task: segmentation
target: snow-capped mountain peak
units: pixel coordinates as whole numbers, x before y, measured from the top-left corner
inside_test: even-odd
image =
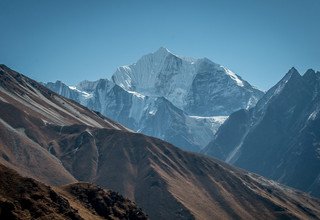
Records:
[[[128,91],[134,91],[148,96],[157,97],[163,96],[179,108],[184,110],[190,114],[197,114],[201,116],[227,115],[236,110],[253,106],[263,93],[254,88],[240,77],[227,68],[213,62],[207,58],[195,59],[185,58],[172,54],[168,49],[161,47],[155,52],[144,56],[133,65],[119,67],[112,77],[113,82]],[[227,108],[224,103],[227,97],[234,99],[236,104],[232,107],[230,99],[230,104]],[[224,100],[214,100],[211,98],[218,97],[223,98]],[[199,97],[199,90],[203,90],[204,94]],[[199,105],[203,108],[200,112]]]
[[[254,105],[263,93],[252,86],[227,68],[213,62],[207,58],[196,59],[192,58],[187,58],[173,54],[168,49],[161,47],[156,51],[141,57],[136,63],[118,67],[111,80],[103,79],[92,82],[84,81],[78,84],[75,88],[59,85],[48,84],[47,86],[65,96],[71,98],[92,109],[123,124],[133,130],[163,139],[189,150],[197,150],[204,146],[212,139],[215,132],[230,113],[242,108],[248,109]]]

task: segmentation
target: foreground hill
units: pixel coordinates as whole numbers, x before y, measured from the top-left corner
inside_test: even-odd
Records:
[[[97,183],[102,187],[117,191],[137,203],[153,219],[277,219],[281,218],[294,219],[313,219],[320,218],[320,202],[316,199],[311,198],[306,194],[290,189],[258,176],[232,167],[216,160],[196,154],[185,152],[164,141],[133,132],[73,102],[54,93],[32,80],[2,65],[0,69],[0,103],[1,107],[0,162],[15,169],[19,172],[50,184],[56,185],[81,181]],[[76,196],[77,189],[73,190],[67,187],[65,196]]]
[[[248,110],[243,110],[236,112],[229,117],[228,121],[219,129],[214,140],[205,148],[204,152],[210,155],[277,181],[310,193],[316,196],[320,197],[320,119],[319,115],[320,107],[320,72],[309,70],[302,76],[293,67],[283,78],[283,79],[267,92],[254,108]]]
[[[0,219],[19,219],[23,220],[32,219],[94,219],[147,219],[147,217],[135,204],[112,191],[107,191],[87,183],[77,183],[59,188],[52,188],[30,178],[25,178],[21,176],[14,171],[0,164]]]

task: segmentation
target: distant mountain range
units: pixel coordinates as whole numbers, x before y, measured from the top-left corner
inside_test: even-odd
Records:
[[[36,218],[46,213],[53,218],[69,217],[76,220],[76,214],[101,216],[101,211],[114,207],[113,213],[124,214],[137,209],[131,202],[113,194],[109,194],[104,191],[89,184],[73,183],[80,181],[97,183],[102,187],[117,191],[137,203],[152,219],[320,219],[320,202],[304,193],[293,190],[254,174],[236,168],[217,160],[181,150],[159,139],[132,132],[119,124],[109,119],[51,91],[40,84],[0,64],[0,163],[7,167],[15,170],[22,175],[31,177],[50,185],[73,184],[68,186],[51,188],[30,179],[23,178],[1,166],[0,202],[1,208],[0,216],[5,219],[6,215],[15,214],[23,218],[24,214]],[[110,206],[105,203],[111,197],[120,202]],[[136,217],[143,219],[144,214],[139,212]]]
[[[292,68],[282,79],[263,96],[254,108],[247,110],[240,110],[230,115],[227,121],[221,126],[216,134],[214,139],[203,151],[203,153],[213,156],[232,164],[304,191],[309,192],[313,195],[320,196],[320,95],[320,73],[310,69],[302,77],[296,69]]]
[[[45,86],[63,96],[74,100],[79,103],[103,114],[133,130],[165,140],[183,149],[197,152],[211,141],[218,128],[230,114],[237,110],[253,107],[264,93],[253,87],[239,76],[223,66],[214,63],[206,58],[201,59],[185,58],[173,54],[167,49],[162,47],[158,51],[144,56],[133,65],[119,67],[113,75],[110,81],[104,78],[94,82],[84,81],[75,86],[67,86],[59,81],[52,83],[46,83]]]

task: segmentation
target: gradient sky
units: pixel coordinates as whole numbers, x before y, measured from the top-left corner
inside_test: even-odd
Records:
[[[183,0],[179,1],[169,0],[106,0],[102,1],[74,0],[0,0],[0,62],[35,79],[43,82],[61,80],[70,85],[85,79],[94,80],[100,78],[109,78],[118,66],[134,63],[143,55],[155,51],[161,46],[166,47],[175,54],[199,58],[206,57],[227,67],[260,89],[266,90],[274,84],[293,66],[303,73],[309,68],[320,70],[320,0]]]

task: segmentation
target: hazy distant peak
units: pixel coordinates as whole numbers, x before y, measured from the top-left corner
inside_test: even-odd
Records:
[[[316,73],[315,70],[310,68],[310,69],[307,70],[304,75],[307,74],[315,74]]]
[[[310,79],[319,78],[319,72],[316,73],[315,70],[311,69],[308,69],[303,76],[305,79]]]
[[[281,84],[283,85],[289,83],[287,82],[294,80],[292,79],[297,79],[301,78],[301,76],[297,69],[293,67],[292,67],[279,82],[279,83],[276,85]]]

